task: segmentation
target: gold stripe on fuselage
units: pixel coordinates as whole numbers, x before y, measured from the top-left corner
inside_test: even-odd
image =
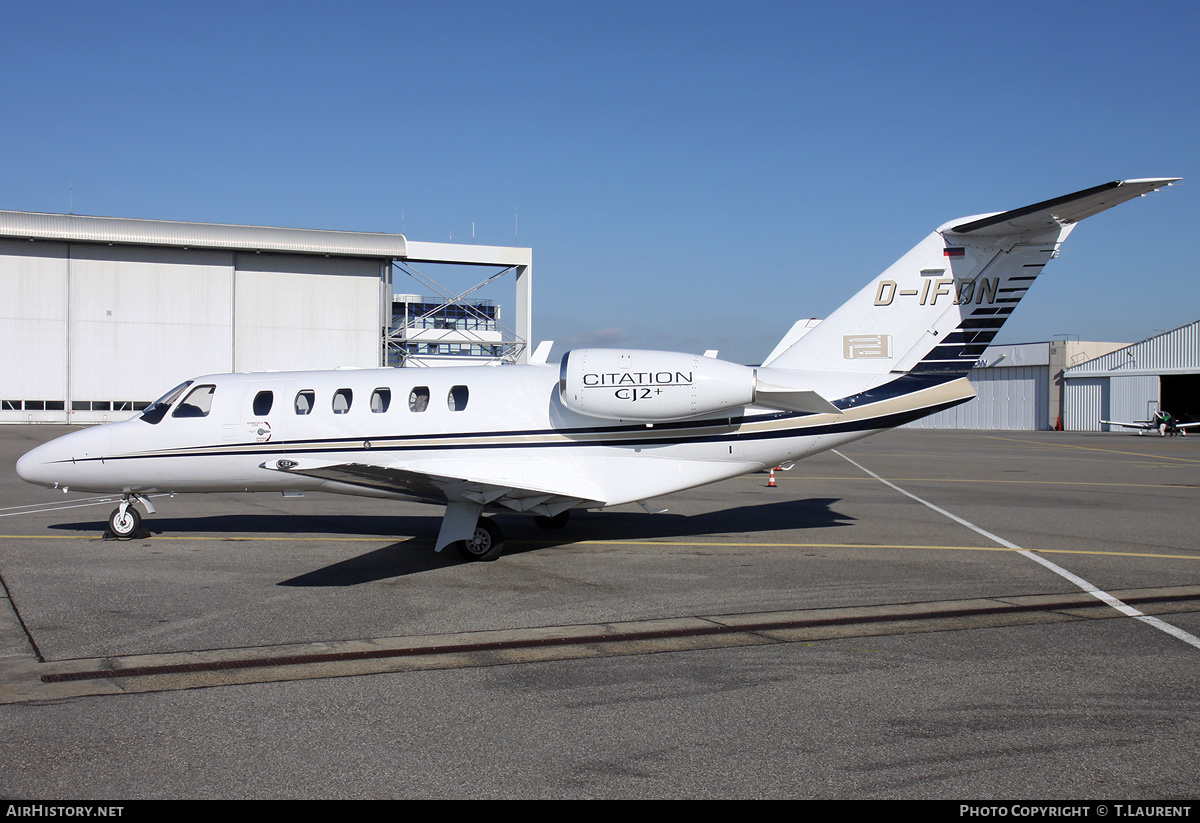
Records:
[[[944,383],[844,410],[840,414],[825,413],[752,419],[733,424],[726,418],[714,419],[710,425],[679,427],[669,423],[635,428],[613,428],[596,431],[539,431],[526,434],[499,434],[482,432],[478,434],[383,435],[304,441],[238,443],[155,450],[111,456],[115,458],[128,458],[250,453],[263,454],[372,450],[377,451],[509,446],[576,445],[604,445],[613,441],[644,441],[648,444],[726,436],[730,437],[762,435],[785,436],[780,433],[791,431],[802,437],[806,430],[826,426],[861,422],[966,400],[976,395],[967,378],[959,378]]]

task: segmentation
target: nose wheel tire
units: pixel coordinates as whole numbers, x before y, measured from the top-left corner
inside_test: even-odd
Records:
[[[491,520],[480,518],[471,539],[456,542],[456,548],[462,558],[469,561],[493,561],[499,557],[503,551],[503,539],[500,529]]]
[[[136,535],[141,525],[141,515],[133,505],[124,505],[112,511],[109,518],[109,528],[113,536],[122,539],[130,539]]]

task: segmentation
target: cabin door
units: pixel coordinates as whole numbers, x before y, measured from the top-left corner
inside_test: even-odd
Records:
[[[246,382],[236,421],[223,425],[223,439],[227,442],[243,444],[278,442],[282,438],[280,429],[285,419],[284,411],[287,404],[284,382],[276,380]]]

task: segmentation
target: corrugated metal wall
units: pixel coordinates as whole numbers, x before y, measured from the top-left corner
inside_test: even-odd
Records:
[[[977,393],[977,397],[966,403],[909,424],[913,428],[942,428],[996,430],[1044,430],[1049,428],[1048,413],[1049,366],[1021,366],[1019,367],[976,369],[969,373],[969,378]]]
[[[1103,377],[1077,379],[1065,381],[1064,390],[1064,428],[1068,431],[1100,431],[1102,427],[1099,421],[1103,419],[1110,419],[1109,414],[1109,378]]]
[[[1079,374],[1117,370],[1195,372],[1200,371],[1200,320],[1118,350],[1080,365],[1076,370]]]
[[[1157,408],[1160,397],[1160,380],[1158,376],[1113,376],[1109,378],[1109,415],[1104,418],[1125,422],[1131,422],[1149,419],[1148,403],[1153,402]],[[1129,431],[1120,427],[1104,426],[1105,431]]]
[[[1162,399],[1162,380],[1164,375],[1200,375],[1200,320],[1064,370],[1064,426],[1072,431],[1129,430],[1118,427],[1100,425],[1099,419],[1109,419],[1130,423],[1148,419],[1152,403],[1158,409]]]

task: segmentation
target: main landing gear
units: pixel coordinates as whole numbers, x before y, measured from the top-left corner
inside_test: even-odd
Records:
[[[480,516],[472,537],[466,540],[458,541],[455,546],[461,557],[469,561],[495,561],[503,551],[503,537],[500,529],[495,523]]]
[[[469,561],[494,561],[503,553],[504,545],[501,529],[495,522],[480,515],[484,504],[468,501],[451,501],[447,506],[435,548],[439,551],[452,545],[462,559]],[[536,524],[543,529],[561,529],[567,524],[571,512],[567,510],[552,516],[540,515],[534,517]]]

